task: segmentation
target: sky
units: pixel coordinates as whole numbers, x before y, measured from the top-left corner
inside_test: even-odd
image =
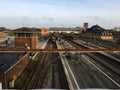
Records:
[[[39,28],[44,27],[82,27],[84,22],[88,22],[90,27],[97,24],[98,25],[104,28],[110,29],[116,27],[120,26],[120,0],[0,0],[0,27],[4,27],[12,29],[23,27],[35,27]]]

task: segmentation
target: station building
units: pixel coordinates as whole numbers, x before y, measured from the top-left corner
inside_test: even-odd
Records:
[[[40,29],[36,28],[32,28],[22,27],[24,28],[20,28],[13,30],[12,30],[6,33],[11,36],[15,36],[14,41],[14,43],[15,47],[20,48],[36,49],[38,49],[38,40],[41,36],[42,38],[50,35],[50,31],[49,28],[42,28]]]
[[[20,48],[25,48],[34,49],[38,49],[38,38],[44,36],[48,36],[50,34],[50,30],[47,28],[43,28],[39,29],[35,28],[28,28],[24,27],[22,28],[16,29],[9,32],[6,32],[10,35],[15,36],[14,41],[14,43],[15,47]]]
[[[23,28],[15,30],[14,29],[13,33],[15,36],[14,43],[15,47],[19,48],[23,48],[34,49],[38,49],[38,36],[36,35],[40,32],[36,32],[34,29],[26,28]]]
[[[101,27],[97,25],[95,25],[85,31],[83,35],[82,33],[82,37],[91,38],[96,39],[109,40],[113,40],[113,34],[111,30],[108,30],[104,29]]]

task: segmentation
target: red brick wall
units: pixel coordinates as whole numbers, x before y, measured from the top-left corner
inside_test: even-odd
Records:
[[[16,37],[15,38],[14,43],[16,48],[17,47],[25,47],[26,42],[27,43],[29,47],[31,44],[31,39],[29,38]]]
[[[5,79],[6,83],[5,81],[5,87],[8,88],[9,88],[9,81],[11,80],[15,80],[20,74],[24,69],[29,62],[29,58],[28,60],[29,56],[27,53],[23,58],[21,58],[20,62],[15,65],[12,66],[10,70],[6,72],[6,81]]]
[[[25,43],[26,44],[32,49],[38,49],[38,36],[33,36],[35,37],[22,37],[24,38],[20,37],[15,37],[14,43],[15,45],[15,47],[20,47],[18,48],[22,47],[25,47]]]
[[[2,37],[6,35],[5,33],[0,32],[0,37]]]
[[[35,36],[31,38],[31,48],[34,49],[38,49],[38,36]]]
[[[94,34],[92,33],[86,33],[81,36],[86,37],[90,38],[94,37]]]

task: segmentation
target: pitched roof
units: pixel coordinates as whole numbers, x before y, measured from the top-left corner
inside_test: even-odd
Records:
[[[97,25],[95,25],[90,28],[88,29],[87,30],[86,32],[99,33],[103,32],[104,31],[106,30],[101,27]]]
[[[31,28],[24,27],[20,28],[9,31],[7,32],[18,33],[40,33],[40,30],[42,29],[37,29]]]

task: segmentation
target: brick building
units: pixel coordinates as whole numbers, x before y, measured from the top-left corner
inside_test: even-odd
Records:
[[[14,41],[15,47],[19,48],[23,48],[34,49],[38,49],[38,36],[33,36],[31,37],[15,37]]]
[[[50,29],[48,28],[41,28],[40,31],[41,35],[45,36],[46,35],[50,35]]]
[[[40,31],[38,31],[34,28],[20,28],[15,30],[14,30],[10,32],[7,32],[10,34],[14,36],[15,36],[14,41],[14,43],[15,47],[20,48],[25,48],[34,49],[38,49],[38,36],[40,33]]]
[[[81,36],[88,38],[98,39],[107,40],[113,40],[113,34],[111,30],[106,30],[101,27],[97,25],[95,25],[90,28],[86,30],[86,32]]]
[[[7,35],[5,33],[1,32],[0,33],[0,37],[5,37]]]
[[[21,73],[29,62],[29,54],[19,53],[3,53],[5,54],[1,54],[0,57],[1,58],[4,60],[0,60],[0,85],[1,85],[0,89],[4,89],[13,88],[14,86],[14,82],[16,79]]]
[[[50,29],[48,28],[43,28],[39,29],[34,27],[35,28],[31,28],[23,27],[24,28],[20,28],[6,32],[7,34],[11,36],[15,36],[14,42],[15,46],[15,47],[20,48],[26,48],[27,47],[33,49],[38,49],[38,38],[41,38],[42,36],[42,38],[50,35]]]

